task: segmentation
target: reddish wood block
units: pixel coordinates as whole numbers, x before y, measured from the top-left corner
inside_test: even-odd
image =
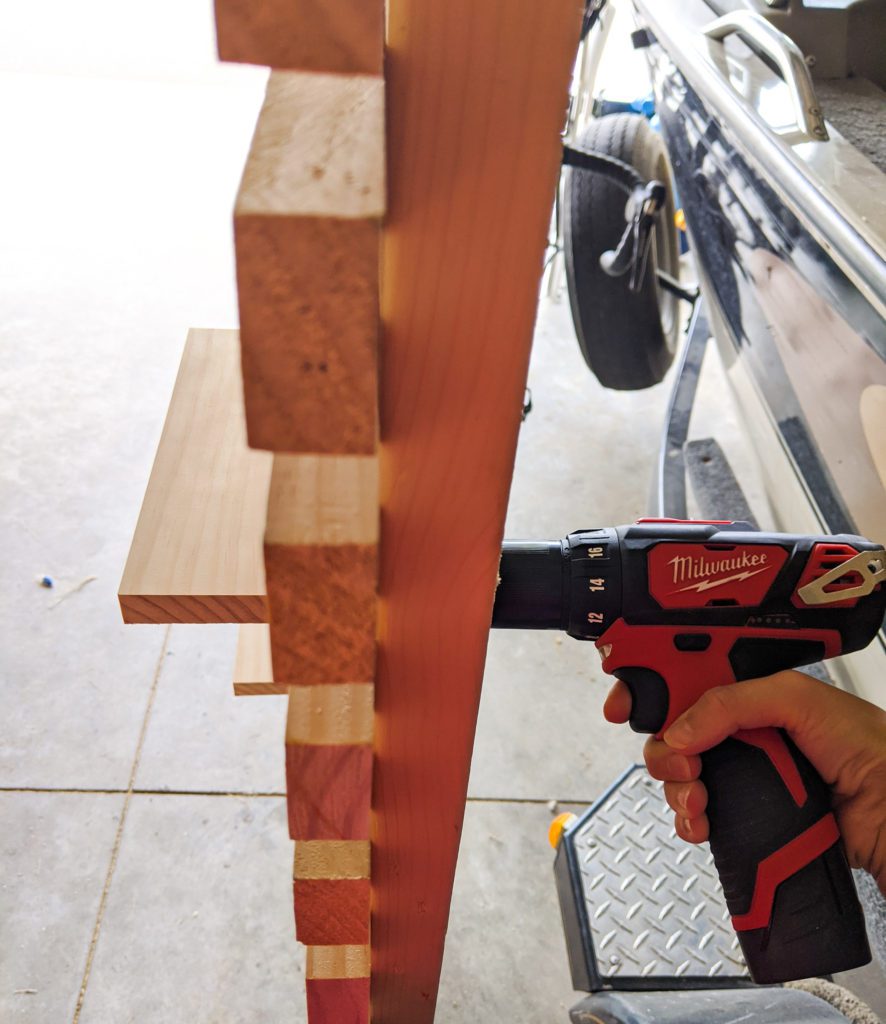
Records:
[[[369,1024],[369,977],[361,978],[329,979],[307,979],[306,987],[308,1018],[312,1024]]]
[[[372,747],[368,745],[317,746],[305,745],[286,745],[287,798],[290,836],[296,840],[333,839],[368,839],[372,768]]]
[[[270,66],[274,68],[357,73],[380,73],[382,69],[382,42],[384,19],[384,2],[378,0],[215,0],[218,50],[220,60]]]
[[[379,228],[377,219],[358,220],[300,216],[266,216],[238,213],[235,222],[243,381],[249,446],[277,451],[327,453],[372,453],[376,447],[377,429],[378,272]]]
[[[375,632],[377,597],[377,548],[369,544],[315,545],[266,544],[265,549],[267,588],[271,619],[271,639],[274,681],[279,684],[298,685],[369,682],[374,678],[376,653]]]
[[[297,940],[307,945],[363,945],[369,942],[370,892],[370,882],[368,878],[353,879],[295,879],[293,885]]]

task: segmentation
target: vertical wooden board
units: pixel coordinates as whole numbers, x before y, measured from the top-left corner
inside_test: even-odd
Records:
[[[389,215],[383,239],[381,428],[382,522],[373,822],[372,1017],[374,1024],[427,1024],[433,1017],[467,783],[488,631],[547,231],[558,170],[569,75],[577,48],[583,5],[579,0],[390,0],[387,58]]]
[[[266,65],[274,68],[326,72],[359,73],[381,73],[384,15],[384,0],[243,0],[214,0],[219,58],[224,61]]]
[[[379,240],[380,220],[384,210],[384,85],[381,77],[272,73],[237,197],[234,220],[245,407],[249,445],[279,452],[371,453],[376,446]]]

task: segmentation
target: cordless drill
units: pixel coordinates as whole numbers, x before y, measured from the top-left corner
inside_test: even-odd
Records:
[[[628,526],[580,531],[554,542],[504,542],[492,626],[507,628],[559,629],[580,640],[594,640],[606,671],[624,681],[632,696],[631,728],[659,735],[709,688],[824,660],[866,647],[882,626],[886,605],[886,550],[859,536],[810,536],[758,532],[745,523],[645,519]],[[707,789],[711,850],[751,976],[757,983],[773,983],[852,969],[871,960],[863,916],[831,808],[828,787],[783,730],[766,728],[738,732],[702,756],[702,777]]]

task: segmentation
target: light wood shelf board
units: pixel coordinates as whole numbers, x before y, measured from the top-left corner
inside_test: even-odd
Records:
[[[268,616],[262,545],[272,465],[270,454],[247,448],[243,406],[238,331],[193,329],[189,332],[173,394],[119,590],[119,600],[125,623],[233,622],[262,623]]]

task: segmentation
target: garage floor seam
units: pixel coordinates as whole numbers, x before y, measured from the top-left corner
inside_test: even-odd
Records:
[[[159,656],[156,665],[140,730],[121,814],[101,895],[73,1017],[72,1024],[78,1024],[88,984],[108,896],[116,867],[129,807],[134,790],[134,783],[140,760],[149,722],[166,657],[171,628],[168,624],[164,632]]]
[[[191,797],[241,798],[286,798],[285,791],[259,791],[150,789],[144,788],[113,788],[15,787],[0,786],[0,793],[76,795],[175,796]],[[532,798],[486,796],[482,797],[467,797],[465,802],[480,804],[488,803],[538,806],[547,805],[553,802],[559,804],[585,804],[593,802],[594,797],[544,797]]]

